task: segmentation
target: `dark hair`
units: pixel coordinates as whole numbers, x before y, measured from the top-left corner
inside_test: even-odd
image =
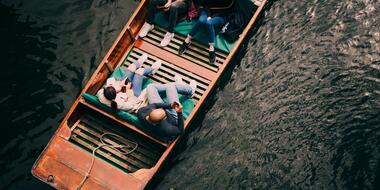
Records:
[[[105,87],[104,90],[104,94],[105,98],[111,101],[111,108],[113,112],[116,112],[117,110],[117,104],[114,100],[116,97],[116,89],[114,87],[110,86],[109,87]]]
[[[111,108],[113,112],[116,112],[117,110],[117,104],[113,99],[111,102]]]
[[[128,77],[127,79],[126,77],[125,81],[125,85],[126,85],[131,82]]]
[[[114,87],[110,86],[109,87],[105,87],[104,90],[104,94],[105,98],[111,101],[115,99],[116,97],[116,89]]]

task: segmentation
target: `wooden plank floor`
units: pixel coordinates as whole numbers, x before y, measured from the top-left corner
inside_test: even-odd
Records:
[[[123,137],[122,139],[112,136],[104,136],[103,139],[104,142],[111,145],[118,145],[122,144],[127,146],[127,148],[117,151],[116,149],[104,146],[96,151],[96,155],[125,171],[129,173],[135,172],[139,169],[144,168],[150,168],[154,166],[164,150],[156,145],[148,142],[140,140],[132,135],[127,134],[123,133],[124,134],[118,134]],[[69,140],[74,143],[91,152],[97,147],[102,144],[101,139],[102,135],[106,133],[118,133],[114,131],[107,130],[106,124],[102,123],[95,119],[88,116],[84,116],[73,128],[72,134]],[[127,152],[133,149],[135,146],[134,142],[138,144],[138,145],[136,150],[129,154],[123,154],[119,151],[125,151]]]
[[[220,69],[219,68],[224,62],[227,56],[227,53],[217,50],[216,53],[216,60],[215,64],[209,64],[209,60],[208,56],[209,54],[206,46],[193,41],[186,52],[182,56],[177,53],[180,46],[185,38],[182,36],[176,34],[174,38],[167,47],[162,48],[159,45],[164,36],[166,31],[163,28],[155,27],[143,40],[159,47],[178,56],[182,57],[196,64],[216,72]]]
[[[162,64],[160,68],[155,74],[150,77],[155,82],[159,83],[163,83],[174,82],[174,76],[177,75],[182,77],[184,82],[188,84],[190,83],[190,80],[196,80],[197,84],[196,92],[193,98],[198,101],[207,89],[211,81],[193,73],[186,70],[178,66],[171,64],[152,55],[138,48],[134,48],[127,59],[125,60],[124,64],[127,66],[134,62],[144,53],[148,54],[148,60],[144,62],[143,66],[151,66],[156,60],[161,60]]]

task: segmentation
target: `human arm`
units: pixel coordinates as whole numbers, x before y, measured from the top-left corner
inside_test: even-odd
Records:
[[[172,0],[168,0],[166,4],[164,5],[164,9],[165,11],[169,10],[170,7],[172,3]]]
[[[182,133],[184,129],[184,120],[182,112],[182,107],[183,109],[182,105],[176,102],[174,102],[171,104],[172,108],[174,108],[177,113],[177,118],[178,118],[177,122],[178,124],[178,128],[180,131]]]

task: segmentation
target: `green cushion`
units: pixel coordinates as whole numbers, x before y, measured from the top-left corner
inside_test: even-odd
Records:
[[[177,24],[175,28],[175,33],[185,36],[187,36],[197,21],[197,19],[193,19],[192,21],[187,21],[187,20],[179,22]],[[217,35],[215,39],[215,48],[216,48],[221,51],[228,53],[230,52],[236,43],[237,42],[231,43],[227,42],[222,36],[218,35]],[[160,12],[156,15],[155,20],[155,24],[163,28],[167,28],[169,25],[168,18],[164,12]],[[208,45],[208,38],[209,40],[207,33],[203,27],[193,38],[196,41],[202,44]]]
[[[87,93],[83,93],[82,96],[85,100],[103,110],[109,113],[113,113],[112,112],[111,108],[103,104],[99,101],[98,97]],[[116,114],[118,116],[124,120],[125,120],[137,126],[140,126],[141,124],[136,116],[136,115],[123,111],[119,110]]]
[[[85,100],[103,110],[109,113],[113,113],[112,112],[111,108],[106,105],[102,104],[99,100],[98,97],[87,93],[83,93],[82,96]],[[183,115],[185,120],[187,119],[195,105],[194,101],[191,99],[185,96],[180,96],[180,101],[183,107]],[[115,114],[124,120],[128,121],[137,126],[141,126],[141,124],[138,119],[136,115],[120,110]],[[163,98],[164,101],[167,102],[167,98]]]
[[[179,100],[183,107],[183,114],[185,121],[189,115],[194,107],[195,103],[192,99],[185,96],[180,95]],[[85,100],[95,105],[99,108],[109,113],[113,113],[112,112],[111,108],[103,104],[99,101],[98,97],[87,93],[82,94],[82,96]],[[141,126],[141,124],[138,119],[136,115],[120,110],[118,111],[117,111],[116,115],[125,120],[128,121],[137,126]],[[114,71],[111,76],[116,78],[114,79],[118,80],[122,80],[126,70],[120,67],[117,67]],[[150,84],[154,82],[150,79],[145,78],[143,82],[143,89],[147,87]],[[166,97],[163,98],[164,102],[168,102]]]

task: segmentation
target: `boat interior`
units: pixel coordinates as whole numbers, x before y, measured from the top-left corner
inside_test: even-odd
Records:
[[[70,136],[69,141],[90,152],[102,143],[100,138],[102,134],[111,132],[119,135],[124,138],[115,139],[109,138],[106,139],[112,144],[129,143],[131,149],[133,147],[131,143],[137,142],[139,146],[132,154],[124,155],[110,148],[102,148],[97,151],[97,156],[126,172],[132,173],[142,168],[150,168],[154,165],[171,142],[165,142],[152,134],[138,127],[139,123],[136,115],[122,111],[116,113],[112,113],[111,109],[99,102],[96,96],[97,91],[102,87],[107,79],[111,76],[119,79],[123,74],[122,67],[126,67],[138,59],[138,57],[144,53],[148,54],[148,60],[144,62],[143,66],[150,66],[157,60],[162,60],[162,65],[156,73],[144,81],[144,87],[151,83],[163,83],[174,82],[174,75],[180,75],[185,83],[189,83],[193,78],[197,83],[197,87],[192,100],[185,97],[180,98],[181,102],[184,107],[184,115],[187,124],[191,114],[195,107],[199,108],[200,104],[209,92],[211,84],[215,83],[220,74],[219,71],[224,68],[231,50],[237,43],[229,43],[218,35],[215,44],[217,58],[215,64],[209,64],[208,59],[208,50],[207,37],[204,32],[200,32],[194,39],[188,50],[183,55],[178,55],[178,49],[195,22],[195,20],[190,21],[186,20],[179,22],[175,29],[175,36],[168,46],[163,48],[159,45],[166,32],[165,28],[168,22],[166,15],[162,13],[157,16],[155,22],[155,27],[145,38],[141,39],[137,37],[146,15],[145,7],[141,7],[141,11],[138,12],[127,30],[108,58],[96,73],[95,79],[89,87],[85,89],[77,107],[69,119],[67,123],[72,132]],[[254,2],[247,0],[239,1],[238,6],[244,7],[245,13],[248,20],[252,17],[257,7]]]

